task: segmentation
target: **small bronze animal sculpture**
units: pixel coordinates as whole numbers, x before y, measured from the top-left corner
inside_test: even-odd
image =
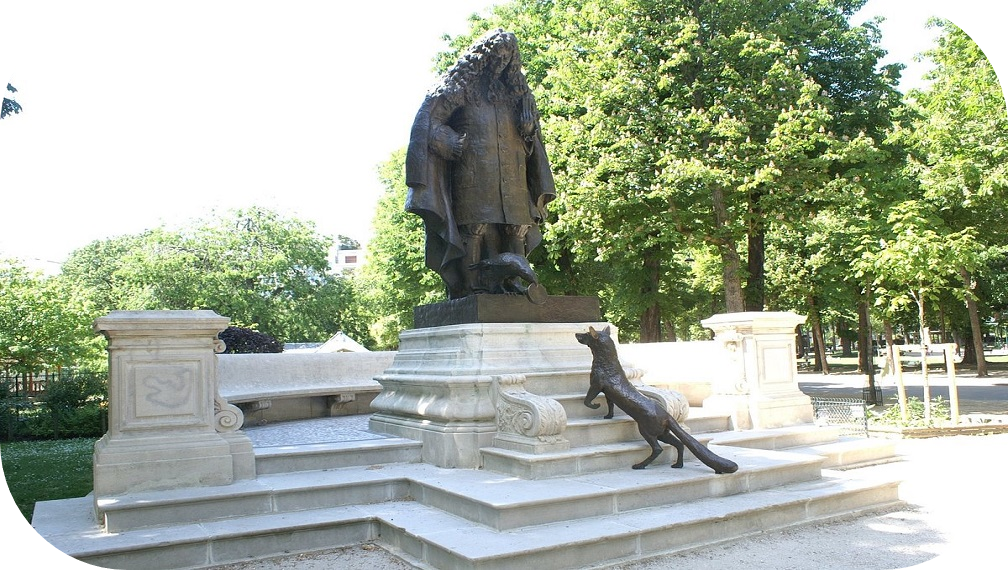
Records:
[[[590,387],[584,400],[586,406],[593,409],[599,408],[600,404],[592,402],[600,393],[604,394],[608,402],[608,413],[604,418],[609,419],[613,418],[614,405],[619,407],[637,422],[640,433],[652,449],[651,455],[642,461],[633,465],[633,469],[643,469],[657,458],[662,450],[659,440],[674,446],[678,454],[677,460],[671,467],[680,469],[683,465],[684,444],[699,460],[719,474],[736,472],[739,467],[736,463],[715,454],[685,431],[671,415],[654,400],[643,395],[629,382],[619,361],[616,346],[610,335],[609,326],[600,332],[589,326],[589,333],[575,333],[577,340],[591,349],[593,357],[590,378]]]
[[[528,288],[522,285],[522,280],[532,284],[538,284],[538,279],[527,259],[523,256],[508,252],[503,252],[493,257],[482,260],[469,266],[479,272],[488,292],[496,294],[504,293],[525,294]]]

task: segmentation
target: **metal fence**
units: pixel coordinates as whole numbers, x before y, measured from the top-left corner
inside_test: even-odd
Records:
[[[835,426],[840,428],[842,434],[849,435],[858,435],[868,437],[868,410],[869,406],[864,399],[852,398],[831,397],[811,396],[815,422],[819,425]]]
[[[42,395],[45,391],[50,382],[58,380],[64,376],[72,374],[72,369],[61,369],[32,373],[19,373],[3,367],[0,371],[0,385],[8,386],[8,396],[21,397],[33,397]],[[0,394],[1,398],[5,394]]]

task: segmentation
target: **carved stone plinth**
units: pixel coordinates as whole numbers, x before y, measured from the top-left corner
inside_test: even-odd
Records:
[[[109,343],[109,430],[94,446],[94,492],[96,499],[138,491],[224,484],[256,476],[251,441],[239,429],[243,420],[242,411],[219,398],[216,379],[216,353],[224,348],[216,333],[228,327],[229,319],[210,311],[117,311],[96,320],[95,330],[105,335]]]
[[[743,312],[714,315],[701,323],[715,332],[715,342],[722,344],[724,357],[711,364],[717,368],[717,380],[712,387],[712,393],[703,403],[704,408],[726,413],[733,417],[736,429],[764,429],[812,423],[813,411],[810,398],[799,389],[797,378],[795,328],[805,321],[805,317],[789,312]]]
[[[588,329],[586,323],[486,323],[456,325],[409,330],[401,333],[399,350],[390,368],[376,378],[383,388],[372,404],[371,431],[423,441],[423,461],[443,467],[475,468],[480,466],[480,449],[498,444],[530,452],[563,448],[562,425],[567,425],[563,410],[526,392],[519,376],[530,375],[582,373],[586,381],[592,354],[576,341],[574,334]]]

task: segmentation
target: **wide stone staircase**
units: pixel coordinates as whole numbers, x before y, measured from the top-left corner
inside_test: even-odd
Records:
[[[584,378],[529,377],[529,389],[558,400],[569,417],[564,435],[571,448],[532,455],[494,447],[483,449],[483,469],[446,469],[420,463],[420,442],[368,432],[366,416],[345,416],[246,428],[255,448],[257,478],[228,485],[131,494],[95,502],[93,497],[38,503],[32,524],[58,549],[88,563],[109,568],[196,568],[374,541],[420,568],[454,569],[539,568],[593,568],[736,539],[758,533],[881,509],[899,503],[898,481],[865,479],[852,467],[896,459],[893,441],[841,437],[837,429],[809,425],[758,431],[729,431],[729,420],[695,407],[684,424],[715,452],[739,463],[738,473],[718,475],[689,455],[682,469],[670,469],[669,450],[644,471],[629,468],[649,453],[632,420],[621,414],[605,421],[605,402],[595,411],[582,405]]]

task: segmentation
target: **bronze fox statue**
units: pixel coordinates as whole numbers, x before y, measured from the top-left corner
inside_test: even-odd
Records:
[[[685,431],[671,415],[656,401],[644,395],[630,383],[619,361],[616,346],[610,335],[609,326],[600,332],[589,326],[589,332],[574,334],[579,342],[590,347],[593,357],[590,378],[590,386],[584,401],[586,406],[595,410],[601,406],[593,401],[600,393],[605,395],[608,402],[608,413],[604,418],[609,419],[613,418],[614,404],[637,422],[640,433],[652,449],[651,455],[642,461],[633,465],[633,469],[643,469],[657,458],[662,451],[659,441],[672,445],[678,453],[677,461],[670,467],[679,468],[683,466],[684,444],[699,460],[719,474],[736,472],[739,467],[736,463],[715,454]]]

